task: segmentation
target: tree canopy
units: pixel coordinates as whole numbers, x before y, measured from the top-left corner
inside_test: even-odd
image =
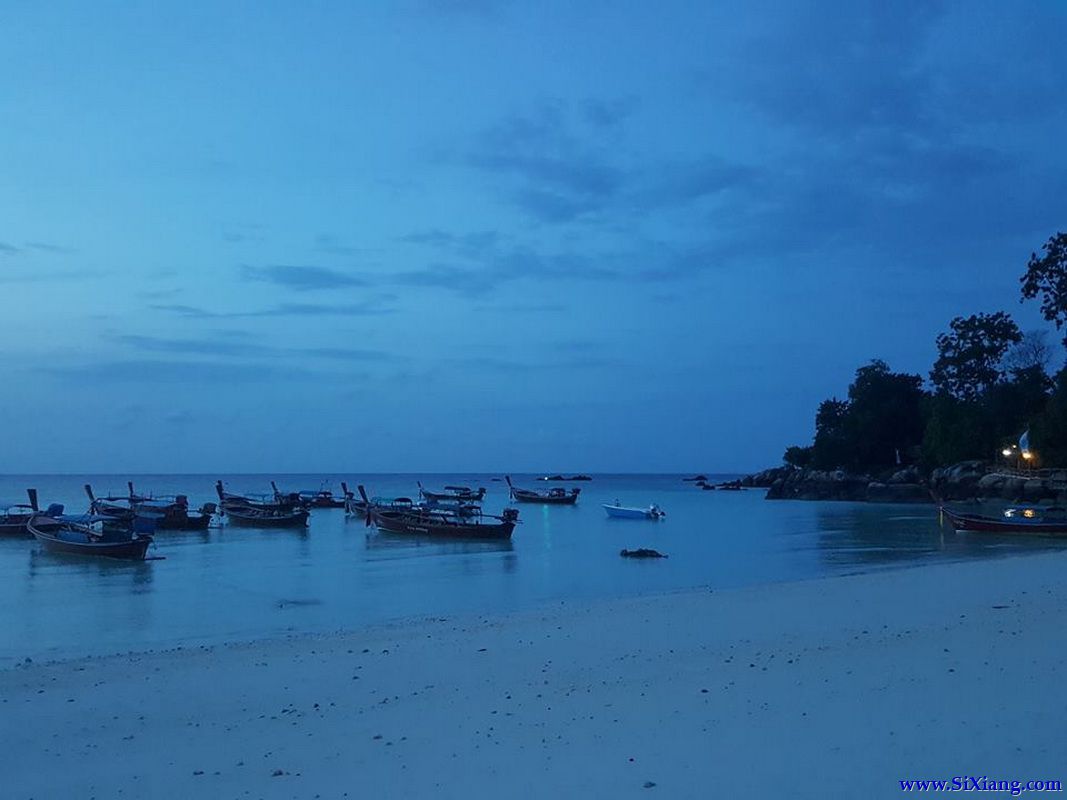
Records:
[[[916,462],[931,468],[963,460],[995,458],[1005,445],[1016,442],[1022,432],[1029,429],[1031,446],[1043,466],[1067,466],[1067,367],[1051,378],[1048,371],[1053,358],[1045,330],[1023,332],[1007,313],[1000,311],[955,317],[936,339],[937,356],[929,375],[929,392],[919,375],[893,372],[885,362],[877,359],[858,369],[844,401],[835,397],[823,401],[816,412],[814,441],[809,447],[789,447],[784,456],[786,463],[823,469],[879,470]],[[1041,257],[1033,253],[1022,281],[1023,300],[1040,297],[1042,315],[1061,329],[1067,322],[1067,234],[1057,232],[1043,247]]]
[[[1004,377],[1000,367],[1010,347],[1022,341],[1023,336],[1016,323],[1004,311],[991,314],[980,313],[965,317],[956,317],[949,324],[950,332],[938,335],[936,342],[938,357],[930,374],[931,382],[937,390],[962,400],[973,401]]]
[[[1058,232],[1043,245],[1043,256],[1032,253],[1025,273],[1021,279],[1023,299],[1041,298],[1041,311],[1045,319],[1055,324],[1057,329],[1062,328],[1067,319],[1067,234]]]

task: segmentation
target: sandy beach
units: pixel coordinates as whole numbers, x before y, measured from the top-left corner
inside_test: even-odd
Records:
[[[720,592],[699,591],[593,603],[568,603],[514,615],[417,619],[357,632],[44,663],[28,662],[0,673],[4,798],[217,797],[311,798],[370,797],[899,797],[901,779],[982,776],[1000,779],[1063,779],[1067,718],[1066,670],[1067,552],[892,571]]]

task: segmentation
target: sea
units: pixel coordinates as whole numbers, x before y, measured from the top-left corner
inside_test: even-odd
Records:
[[[679,475],[594,475],[591,481],[571,484],[540,482],[531,475],[512,475],[515,485],[530,488],[579,485],[582,494],[576,506],[517,505],[521,522],[507,542],[437,541],[382,533],[338,509],[314,509],[307,530],[263,530],[217,525],[204,532],[157,532],[149,561],[133,563],[51,554],[30,538],[0,538],[0,668],[19,662],[254,640],[295,634],[349,631],[411,617],[488,614],[696,588],[717,590],[970,559],[987,559],[1066,546],[1056,541],[953,534],[934,506],[800,501],[766,501],[764,490],[704,491]],[[264,475],[0,476],[0,501],[24,502],[26,487],[37,488],[43,506],[61,502],[71,514],[87,510],[84,484],[90,483],[97,495],[124,494],[129,479],[140,493],[187,494],[193,507],[215,499],[215,479],[221,478],[230,492],[269,493],[271,478],[284,490],[330,489],[340,496],[340,481],[365,485],[370,495],[417,497],[417,480],[429,489],[455,484],[487,488],[484,511],[496,514],[509,505],[508,489],[498,474],[333,475]],[[616,502],[643,507],[655,502],[667,512],[661,521],[608,518],[602,504]],[[620,549],[658,549],[667,559],[634,560],[620,557]],[[711,481],[730,480],[737,475],[708,475]]]

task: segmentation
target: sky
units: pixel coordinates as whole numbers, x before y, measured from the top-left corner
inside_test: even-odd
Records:
[[[1006,309],[1026,330],[1043,326],[1033,303],[1019,304],[1019,280],[1031,252],[1067,225],[1067,2],[494,2],[490,0],[399,0],[389,3],[156,2],[38,3],[8,0],[0,9],[0,360],[2,371],[0,473],[543,471],[653,472],[751,470],[778,464],[786,445],[810,442],[817,403],[844,392],[856,368],[874,357],[926,376],[935,356],[934,340],[954,316]]]

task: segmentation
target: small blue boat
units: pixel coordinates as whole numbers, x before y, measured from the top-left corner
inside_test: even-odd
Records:
[[[667,515],[656,503],[645,508],[627,507],[622,505],[616,500],[615,504],[604,504],[603,507],[609,517],[617,518],[644,519],[659,520]]]

